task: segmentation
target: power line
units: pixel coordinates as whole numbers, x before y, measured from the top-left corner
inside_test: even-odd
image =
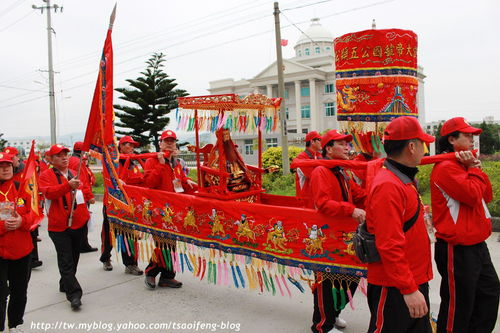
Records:
[[[12,23],[5,27],[0,29],[0,32],[6,31],[7,30],[18,23],[22,21],[34,13],[33,11],[28,12],[28,13],[17,20],[13,22]]]
[[[0,85],[0,87],[9,89],[20,90],[34,92],[46,92],[43,90],[38,90],[30,89],[15,87],[4,85]]]
[[[0,14],[0,18],[20,5],[27,0],[18,0],[17,2],[9,6],[6,10],[1,13]]]

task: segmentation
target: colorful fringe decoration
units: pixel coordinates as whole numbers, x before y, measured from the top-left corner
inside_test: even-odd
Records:
[[[279,123],[279,108],[262,111],[262,110],[223,111],[203,110],[198,110],[198,130],[201,132],[214,132],[221,128],[229,129],[231,132],[248,133],[256,133],[259,128],[261,132],[271,133],[277,131]],[[195,123],[194,110],[186,109],[177,109],[176,114],[177,126],[177,130],[190,131],[194,131],[195,127]]]

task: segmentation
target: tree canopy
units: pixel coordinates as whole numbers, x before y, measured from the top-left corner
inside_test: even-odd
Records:
[[[148,61],[146,61],[147,66],[140,77],[126,80],[130,86],[126,88],[117,88],[116,91],[122,94],[119,98],[127,102],[127,105],[114,105],[114,108],[121,111],[116,113],[118,120],[115,125],[125,129],[116,131],[117,133],[131,136],[143,146],[153,143],[157,151],[159,151],[159,137],[161,133],[168,125],[170,121],[168,114],[178,106],[177,97],[188,96],[187,91],[180,89],[176,89],[177,83],[163,71],[165,59],[163,53],[154,53]]]

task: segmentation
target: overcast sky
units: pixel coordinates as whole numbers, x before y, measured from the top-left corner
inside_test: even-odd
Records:
[[[425,73],[425,104],[427,121],[439,120],[460,115],[470,120],[480,120],[489,114],[500,120],[500,2],[493,0],[462,1],[410,0],[284,0],[279,3],[286,17],[281,16],[282,38],[290,40],[283,52],[285,59],[295,56],[293,48],[301,33],[291,22],[304,31],[309,27],[311,18],[319,16],[321,24],[332,32],[335,37],[351,32],[369,29],[374,18],[378,29],[397,28],[414,30],[419,38],[418,61]],[[273,2],[268,0],[190,0],[178,1],[156,0],[119,0],[113,35],[115,70],[115,88],[126,86],[125,78],[136,78],[145,67],[144,63],[154,51],[167,54],[165,72],[177,81],[178,87],[186,90],[192,95],[206,95],[209,81],[227,78],[241,79],[253,77],[275,60]],[[9,137],[50,135],[49,114],[46,16],[31,8],[33,4],[40,6],[46,4],[40,0],[1,0],[0,5],[0,42],[2,46],[2,60],[0,64],[0,132]],[[54,32],[53,47],[58,127],[58,135],[85,131],[97,72],[97,68],[114,0],[50,0],[65,8],[63,12],[51,13]]]

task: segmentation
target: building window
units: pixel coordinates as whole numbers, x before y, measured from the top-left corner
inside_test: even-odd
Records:
[[[288,133],[297,133],[297,129],[290,129],[289,128]]]
[[[276,138],[267,138],[266,140],[267,148],[278,147],[278,139]]]
[[[308,133],[308,129],[307,128],[303,128],[302,131],[303,134],[307,134]]]
[[[331,102],[332,103],[326,103],[324,104],[325,112],[325,116],[335,116],[335,103]]]
[[[302,54],[301,50],[298,50],[298,56],[301,57],[302,55]]]
[[[327,47],[324,49],[328,52],[332,51],[331,50],[331,47]]]
[[[304,119],[310,119],[310,105],[305,105],[301,106],[301,118]]]
[[[284,94],[284,98],[287,99],[289,98],[289,90],[287,89],[285,89]]]
[[[330,84],[325,84],[325,93],[333,93],[334,91],[334,84],[332,83]]]
[[[309,48],[306,48],[305,51],[305,55],[310,55],[310,51]]]
[[[289,120],[289,109],[290,108],[286,107],[286,119]]]
[[[310,91],[309,87],[301,87],[301,95],[302,97],[306,97],[310,96]]]
[[[315,54],[320,54],[320,47],[318,46],[319,47],[315,47]]]
[[[251,139],[245,139],[244,142],[245,151],[245,155],[252,155],[254,154],[253,147],[253,140]]]

